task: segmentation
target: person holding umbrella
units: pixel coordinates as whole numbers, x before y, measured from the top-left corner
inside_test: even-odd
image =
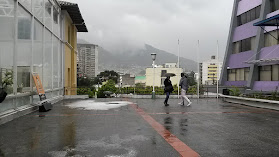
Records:
[[[181,88],[181,94],[182,102],[178,104],[183,105],[184,105],[184,101],[185,99],[188,103],[187,107],[188,106],[190,106],[192,102],[187,98],[186,93],[188,90],[188,85],[187,76],[183,73],[181,73],[181,79],[179,85]]]
[[[165,76],[166,76],[166,78],[164,82],[164,87],[165,85],[164,92],[166,93],[166,97],[164,103],[165,106],[169,106],[168,101],[170,95],[173,90],[174,90],[171,82],[170,77],[174,75],[172,74],[167,73]]]

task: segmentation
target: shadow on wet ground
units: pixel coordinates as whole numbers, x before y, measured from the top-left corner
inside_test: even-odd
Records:
[[[77,102],[77,100],[66,100],[55,104],[53,110],[45,113],[36,112],[19,118],[0,126],[0,157],[29,156],[48,156],[52,157],[81,156],[116,157],[155,156],[162,157],[179,156],[178,151],[153,128],[134,108],[127,104],[116,108],[112,108],[108,110],[86,110],[82,107],[78,108],[71,108],[67,106]],[[179,100],[171,98],[169,107],[164,107],[162,99],[98,99],[97,102],[125,101],[132,102],[145,113],[150,116],[167,130],[170,134],[175,136],[184,143],[200,155],[206,157],[213,157],[224,156],[228,157],[255,156],[277,156],[279,153],[279,112],[270,110],[255,108],[234,104],[226,103],[212,99],[193,99],[193,104],[189,107],[178,105]],[[116,105],[114,102],[110,105]]]

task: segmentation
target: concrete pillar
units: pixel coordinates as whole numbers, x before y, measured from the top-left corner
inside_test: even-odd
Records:
[[[228,37],[226,50],[225,54],[224,61],[221,74],[220,77],[220,84],[223,85],[224,85],[225,81],[227,81],[228,76],[227,71],[228,62],[231,54],[232,54],[233,46],[233,38],[235,29],[237,26],[237,16],[238,4],[240,0],[235,0],[234,2],[234,6],[232,14],[231,21],[230,29]]]
[[[255,41],[255,46],[253,49],[253,50],[255,53],[251,59],[249,60],[258,60],[259,58],[260,52],[261,50],[264,46],[264,32],[259,26],[257,33],[257,35]],[[253,64],[250,66],[250,70],[247,84],[247,88],[249,89],[253,89],[254,82],[259,80],[259,69],[257,65]],[[270,0],[263,0],[261,7],[261,12],[260,14],[259,21],[266,19],[267,14],[270,13],[271,9],[270,6]]]

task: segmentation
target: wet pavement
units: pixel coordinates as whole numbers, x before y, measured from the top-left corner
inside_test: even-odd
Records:
[[[263,157],[261,156],[275,157],[279,156],[279,112],[271,110],[256,108],[234,104],[227,103],[213,99],[193,99],[193,104],[189,107],[178,105],[179,100],[175,99],[169,99],[170,107],[163,107],[163,99],[158,99],[154,100],[150,99],[122,99],[124,101],[129,101],[135,104],[123,105],[118,108],[114,108],[107,110],[85,110],[81,107],[77,108],[71,108],[67,106],[77,102],[74,100],[66,100],[59,103],[55,104],[53,110],[46,113],[35,112],[12,121],[0,126],[0,157],[33,157],[66,157],[70,156],[77,157],[134,157],[138,156],[143,157],[147,156],[158,157],[186,156],[184,148],[189,148],[186,153],[196,153],[203,157]],[[98,102],[113,101],[122,101],[119,99],[98,99]]]

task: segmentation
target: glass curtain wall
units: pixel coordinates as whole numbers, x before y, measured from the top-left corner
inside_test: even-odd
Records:
[[[8,95],[7,99],[0,105],[0,112],[4,111],[25,105],[35,103],[40,100],[37,95],[32,95],[32,92],[36,91],[32,76],[32,72],[38,72],[48,97],[46,98],[56,97],[63,94],[62,73],[63,65],[62,60],[63,56],[62,47],[60,19],[61,12],[59,7],[54,1],[44,0],[2,0],[0,4],[0,67],[0,87],[1,89],[4,85]]]
[[[250,68],[243,68],[239,69],[229,69],[228,72],[228,81],[248,81],[249,74],[250,70]]]

